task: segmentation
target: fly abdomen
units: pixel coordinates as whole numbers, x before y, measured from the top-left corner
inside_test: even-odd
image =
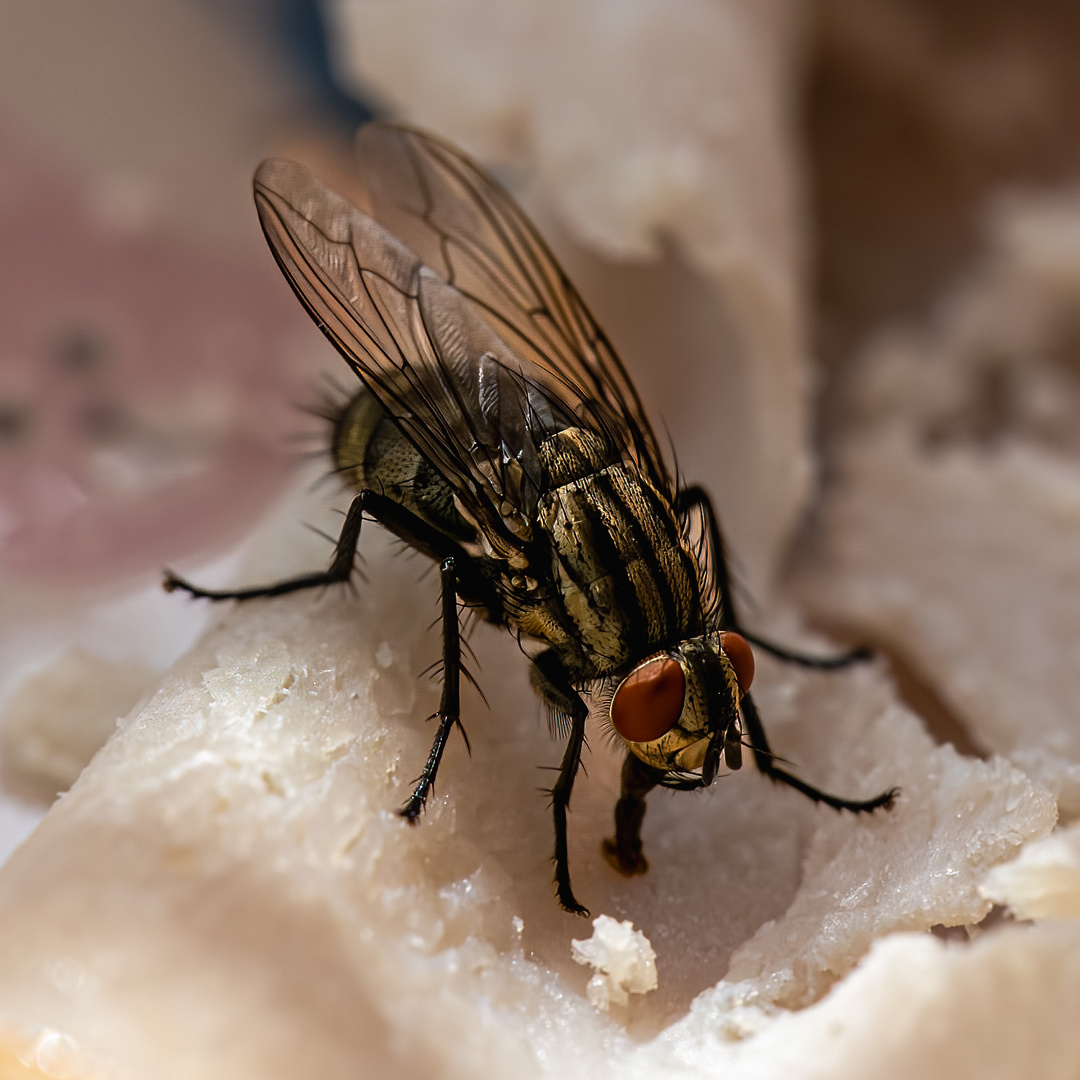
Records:
[[[541,461],[546,470],[539,508],[539,523],[552,542],[552,571],[562,609],[575,627],[585,666],[594,675],[616,670],[632,659],[645,655],[698,631],[701,622],[700,587],[697,567],[670,502],[638,472],[628,469],[599,434],[571,427],[547,439],[541,447]]]
[[[374,490],[394,500],[443,533],[464,544],[476,541],[476,529],[457,511],[451,486],[402,433],[375,396],[363,389],[351,399],[335,420],[331,445],[334,464],[345,483],[354,490]]]

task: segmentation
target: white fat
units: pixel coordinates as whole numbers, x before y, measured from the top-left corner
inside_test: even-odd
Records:
[[[1026,846],[1015,860],[995,867],[988,873],[981,889],[984,895],[995,902],[1007,905],[1019,919],[1067,919],[1080,922],[1080,825],[1074,824],[1042,840]]]
[[[590,938],[583,940],[574,939],[571,943],[572,957],[578,964],[590,966],[596,970],[586,986],[586,994],[590,1003],[602,1011],[607,1011],[611,1005],[627,1005],[631,994],[644,994],[657,988],[656,955],[649,941],[641,931],[635,930],[632,921],[619,921],[602,914],[593,921],[594,932]]]

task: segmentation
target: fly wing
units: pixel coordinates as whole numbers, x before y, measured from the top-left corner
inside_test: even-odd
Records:
[[[648,474],[656,488],[674,495],[674,484],[635,389],[611,345],[537,231],[510,195],[478,166],[450,145],[414,129],[376,122],[361,128],[356,147],[375,217],[444,280],[453,286],[519,357],[530,364],[537,384],[550,388],[583,424],[602,430]]]
[[[255,176],[255,196],[262,226],[278,263],[307,310],[416,447],[452,485],[463,506],[484,532],[493,550],[511,558],[529,538],[538,492],[539,446],[548,435],[575,422],[571,408],[536,378],[537,374],[477,312],[473,303],[384,227],[325,186],[301,166],[281,159],[262,163]]]

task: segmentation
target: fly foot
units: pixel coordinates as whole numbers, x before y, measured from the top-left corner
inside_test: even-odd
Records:
[[[621,847],[615,838],[607,838],[602,841],[602,852],[607,862],[616,870],[625,876],[635,876],[645,874],[648,870],[649,864],[642,851],[640,844],[635,848]]]

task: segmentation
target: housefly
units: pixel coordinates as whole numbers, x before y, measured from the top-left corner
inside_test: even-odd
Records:
[[[749,689],[754,671],[753,644],[787,661],[818,668],[839,667],[860,657],[857,652],[826,660],[791,652],[746,631],[736,616],[718,518],[703,488],[677,484],[620,360],[535,229],[506,191],[457,149],[417,130],[376,122],[361,129],[357,146],[367,193],[361,210],[293,162],[269,159],[258,168],[253,185],[261,224],[276,260],[303,305],[363,384],[335,420],[332,448],[336,469],[355,492],[328,569],[259,588],[225,592],[202,590],[170,574],[165,587],[216,600],[273,596],[350,579],[363,518],[371,518],[441,566],[443,687],[432,751],[401,814],[415,823],[433,785],[449,735],[460,722],[459,602],[492,624],[540,644],[531,661],[531,682],[567,743],[551,795],[555,837],[555,886],[566,911],[587,914],[572,892],[567,853],[567,810],[582,754],[588,710],[582,691],[604,688],[605,719],[626,750],[613,836],[604,842],[604,856],[624,875],[646,872],[641,836],[646,794],[656,786],[689,791],[711,785],[720,763],[740,768],[744,741],[761,773],[831,807],[863,813],[893,804],[895,788],[868,800],[848,800],[823,792],[783,769],[771,751]]]

